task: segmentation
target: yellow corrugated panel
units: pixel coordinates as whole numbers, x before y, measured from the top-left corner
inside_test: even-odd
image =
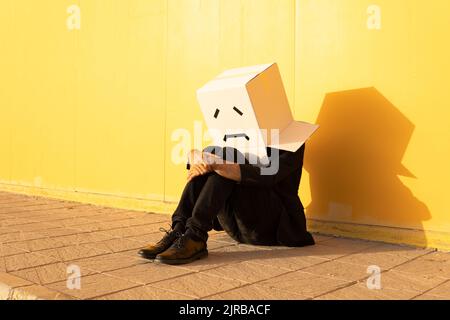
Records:
[[[28,2],[13,2],[13,25],[10,43],[14,54],[12,64],[14,66],[10,73],[11,81],[9,90],[13,93],[10,101],[12,134],[11,145],[11,183],[29,184],[51,188],[67,188],[73,186],[74,170],[74,119],[76,91],[74,40],[65,30],[65,11],[70,1],[48,1]]]
[[[163,192],[165,97],[165,72],[166,6],[164,1],[145,1],[127,1],[114,0],[106,1],[90,1],[81,1],[82,15],[82,26],[78,34],[78,71],[77,89],[78,95],[76,121],[76,167],[75,186],[77,190],[135,197],[148,197],[162,199]]]
[[[306,205],[312,201],[308,211],[310,217],[325,220],[441,231],[450,231],[449,206],[445,184],[450,178],[450,172],[447,168],[450,161],[449,101],[450,47],[448,40],[450,2],[443,0],[424,1],[408,0],[395,1],[381,0],[376,2],[375,12],[371,7],[373,1],[357,0],[306,0],[297,2],[296,105],[297,115],[309,121],[318,121],[325,127],[310,141],[306,164],[307,170],[301,193]],[[378,17],[381,22],[380,29],[369,28]]]
[[[16,80],[13,78],[14,68],[14,40],[13,11],[12,0],[0,2],[0,49],[1,53],[0,66],[0,148],[0,180],[10,181],[11,163],[11,128],[12,124],[11,113],[11,102],[14,95],[13,91],[15,86],[11,83]]]
[[[199,128],[206,130],[202,115],[199,109],[195,93],[198,88],[224,70],[245,65],[251,65],[278,62],[286,83],[286,88],[290,98],[293,102],[294,54],[294,13],[294,2],[289,0],[272,0],[268,1],[244,0],[221,1],[217,0],[170,0],[169,4],[168,17],[168,66],[166,152],[166,184],[165,191],[167,200],[176,200],[181,193],[184,184],[185,166],[175,164],[172,160],[173,146],[182,140],[171,141],[172,135],[176,130],[185,129],[194,134],[195,121],[199,123]],[[201,137],[200,131],[195,137]],[[209,141],[203,141],[204,146]]]
[[[368,0],[74,0],[14,1],[6,0],[0,2],[0,182],[2,186],[28,192],[59,196],[78,200],[140,208],[156,207],[155,200],[177,201],[185,182],[184,150],[175,149],[182,133],[189,133],[188,148],[205,146],[209,142],[202,139],[206,129],[195,95],[196,89],[225,69],[248,65],[278,62],[296,119],[320,123],[323,127],[308,144],[304,175],[300,194],[311,218],[323,221],[419,230],[412,242],[427,245],[429,231],[450,233],[449,207],[445,182],[450,179],[450,149],[449,102],[450,47],[448,40],[450,3],[446,0],[380,0],[375,3]],[[67,9],[74,5],[81,9],[81,30],[68,30],[67,21],[72,15]],[[173,204],[163,204],[163,208],[173,208]]]

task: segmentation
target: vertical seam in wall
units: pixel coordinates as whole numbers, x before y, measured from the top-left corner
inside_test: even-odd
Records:
[[[339,5],[337,10],[338,20],[339,21],[344,21],[345,15],[344,7]],[[344,39],[343,32],[343,24],[339,22],[338,31],[338,43],[343,43],[343,37]],[[338,48],[339,52],[338,50],[339,57],[341,60],[344,56],[344,46],[339,44]],[[339,86],[338,90],[345,90],[345,83],[342,77],[341,77],[339,82]]]
[[[13,138],[13,111],[12,102],[14,95],[14,91],[13,94],[9,94],[10,98],[8,103],[9,125],[9,134],[8,155],[9,159],[8,164],[8,172],[7,181],[11,183],[12,177],[12,172],[13,160],[12,151],[13,151],[12,147],[13,143],[12,144]],[[10,3],[9,9],[10,13],[10,22],[11,32],[15,33],[16,24],[14,23],[15,11]],[[17,52],[17,47],[15,41],[12,47],[13,47],[13,53]],[[17,77],[14,78],[15,83],[17,83]],[[14,60],[14,64],[16,64],[18,60]]]
[[[78,123],[79,100],[79,96],[80,88],[79,89],[80,81],[80,74],[78,66],[79,64],[79,54],[77,54],[75,58],[74,66],[76,71],[75,72],[75,99],[73,106],[74,110],[73,111],[74,118],[73,137],[73,165],[72,190],[77,193],[77,145]],[[75,46],[78,52],[81,53],[79,32],[77,32],[74,37],[75,41]],[[82,8],[82,0],[77,1],[79,7]],[[83,15],[81,15],[81,25],[83,25]]]
[[[168,56],[169,44],[169,1],[171,0],[166,0],[165,17],[166,21],[165,22],[165,42],[163,52],[164,50],[164,62],[163,66],[164,86],[164,116],[163,125],[164,133],[163,140],[164,138],[163,145],[163,201],[166,202],[166,190],[167,168],[166,164],[167,156],[166,151],[167,153],[167,127],[168,93],[168,60],[169,54]]]
[[[408,57],[409,60],[408,63],[409,66],[415,66],[411,68],[413,71],[413,75],[408,77],[407,88],[407,92],[408,96],[413,96],[414,93],[412,92],[411,88],[413,87],[412,84],[413,79],[415,78],[417,73],[417,69],[416,56],[412,54],[409,54]],[[412,7],[409,1],[408,3],[408,47],[411,47],[411,44],[414,43],[414,37],[411,30],[412,30],[414,15]],[[382,22],[383,24],[383,19]]]
[[[222,62],[224,61],[221,48],[223,42],[222,31],[222,22],[223,24],[222,17],[222,2],[219,1],[218,6],[218,50],[218,62],[219,66],[223,66],[224,63]]]
[[[294,6],[293,15],[294,13],[294,21],[293,26],[294,24],[293,36],[294,40],[293,41],[293,109],[293,115],[295,119],[296,113],[296,107],[297,109],[296,102],[296,67],[297,47],[297,33],[296,35],[297,29],[297,0],[293,0],[294,2],[293,6]]]
[[[244,43],[245,45],[245,31],[244,33],[245,27],[245,8],[244,4],[241,0],[240,3],[240,20],[241,24],[240,29],[240,44],[241,50],[240,65],[244,65],[244,62],[247,63],[246,50]]]

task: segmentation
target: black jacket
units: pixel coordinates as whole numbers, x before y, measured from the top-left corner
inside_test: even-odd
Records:
[[[219,215],[218,220],[225,231],[239,241],[252,244],[273,245],[280,245],[294,247],[313,245],[315,240],[307,230],[304,208],[298,194],[299,185],[301,180],[305,147],[303,146],[295,152],[279,151],[279,169],[274,175],[263,175],[260,167],[246,163],[240,165],[242,182],[238,183],[226,209],[228,217],[225,219]],[[275,150],[268,148],[268,153],[272,160],[272,164]],[[206,152],[217,153],[208,148]],[[225,155],[230,153],[222,150]],[[235,216],[232,220],[229,215]]]

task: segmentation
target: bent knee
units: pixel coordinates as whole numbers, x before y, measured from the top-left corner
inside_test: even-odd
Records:
[[[224,177],[214,172],[209,175],[208,180],[209,183],[220,185],[227,185],[236,183],[234,181]]]

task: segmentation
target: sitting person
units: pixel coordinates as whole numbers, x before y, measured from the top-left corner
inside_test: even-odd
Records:
[[[194,150],[189,154],[188,181],[177,208],[172,217],[172,229],[157,243],[144,248],[138,252],[143,257],[167,264],[186,264],[208,256],[207,248],[208,232],[214,229],[218,231],[225,230],[236,242],[254,245],[300,247],[314,245],[314,239],[307,230],[304,209],[298,194],[302,171],[305,145],[295,152],[277,150],[279,165],[277,172],[271,176],[262,174],[261,167],[249,164],[245,161],[229,161],[231,153],[233,160],[242,155],[235,149],[208,148],[202,152]],[[268,155],[274,152],[268,147]]]

